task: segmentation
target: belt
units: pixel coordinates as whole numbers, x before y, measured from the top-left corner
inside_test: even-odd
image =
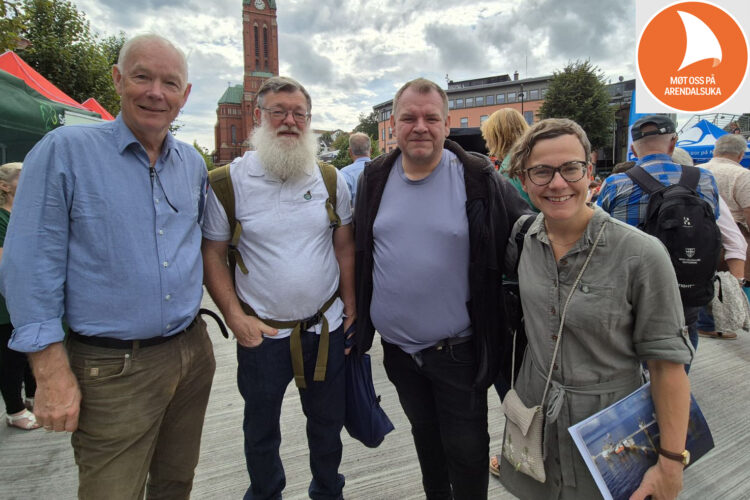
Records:
[[[332,297],[328,299],[314,315],[301,320],[284,321],[260,318],[251,306],[241,301],[242,310],[247,314],[258,318],[272,328],[281,329],[291,328],[292,332],[290,336],[290,351],[295,383],[298,388],[306,388],[301,339],[301,332],[309,330],[322,321],[322,325],[315,368],[313,377],[313,381],[325,381],[329,344],[330,339],[327,319],[324,314],[340,295],[336,292]]]
[[[198,314],[186,328],[170,336],[162,336],[143,339],[126,340],[104,337],[83,335],[70,329],[70,336],[77,341],[83,344],[97,347],[117,349],[132,349],[137,344],[138,347],[149,347],[159,345],[169,341],[184,333],[196,324],[199,318]]]
[[[424,350],[425,351],[434,349],[435,350],[441,350],[446,347],[456,346],[462,344],[469,342],[473,340],[473,335],[467,335],[469,336],[455,337],[451,337],[441,340],[434,345]]]

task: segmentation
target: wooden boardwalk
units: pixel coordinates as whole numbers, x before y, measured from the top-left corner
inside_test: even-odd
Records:
[[[750,433],[748,427],[750,406],[750,336],[742,336],[736,341],[702,339],[690,376],[694,395],[701,406],[714,435],[716,448],[686,472],[682,499],[750,499]],[[212,320],[207,319],[215,348],[217,369],[204,428],[200,461],[197,470],[193,493],[195,499],[240,499],[249,483],[245,469],[241,428],[243,403],[236,387],[236,362],[234,341],[223,340]],[[386,377],[382,365],[382,352],[377,339],[371,352],[376,389],[382,396],[382,405],[397,427],[378,449],[368,449],[342,432],[344,447],[341,471],[346,477],[345,498],[350,499],[423,499],[419,469],[408,423],[399,405],[395,390]],[[68,435],[46,433],[42,430],[26,432],[4,426],[0,427],[0,499],[72,499],[76,497],[77,477]],[[288,499],[305,499],[310,478],[304,420],[297,392],[292,384],[287,391],[282,412],[282,456],[288,483],[283,496]],[[493,389],[489,395],[491,450],[498,451],[501,443],[503,420],[496,395]],[[512,498],[494,477],[490,477],[489,497],[493,499]],[[210,299],[204,298],[204,304],[211,307]]]

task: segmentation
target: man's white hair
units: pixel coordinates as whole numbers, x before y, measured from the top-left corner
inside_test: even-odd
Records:
[[[144,33],[131,38],[124,43],[119,53],[117,66],[121,73],[123,72],[125,65],[133,49],[143,43],[156,42],[161,44],[173,50],[178,56],[181,62],[181,66],[180,71],[184,78],[183,86],[186,86],[188,82],[188,66],[186,57],[183,51],[177,47],[169,40],[160,35],[153,33]]]

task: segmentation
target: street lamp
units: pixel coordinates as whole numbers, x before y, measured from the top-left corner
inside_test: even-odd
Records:
[[[524,91],[523,84],[520,84],[520,89],[519,96],[521,100],[521,114],[524,115]]]

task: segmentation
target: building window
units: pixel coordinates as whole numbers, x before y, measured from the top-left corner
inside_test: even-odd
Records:
[[[476,99],[476,106],[484,106],[484,96],[477,96]]]
[[[474,105],[474,98],[466,98],[466,107],[473,107]]]
[[[546,88],[541,90],[541,97],[544,98],[546,97],[547,92],[548,88],[547,90]]]
[[[389,127],[388,130],[388,137],[391,138],[393,137],[392,131],[392,127]]]
[[[268,62],[267,60],[269,56],[268,39],[268,31],[266,26],[264,26],[263,31],[263,37],[264,53],[264,57],[266,60],[266,67],[268,66]]]
[[[258,27],[256,24],[253,29],[254,29],[255,52],[255,54],[256,59],[259,58],[260,54],[260,47],[259,34]]]
[[[529,125],[533,124],[533,111],[524,111],[524,118],[528,125],[529,123]]]
[[[468,128],[468,118],[466,117],[464,117],[460,119],[460,127],[463,128]]]
[[[382,140],[385,141],[385,133],[386,135],[385,127],[383,127],[382,132]]]
[[[488,119],[489,115],[481,115],[480,118],[480,125],[481,125]]]
[[[514,92],[508,92],[507,97],[507,102],[511,103],[516,101],[516,93]]]
[[[495,97],[497,97],[497,104],[501,104],[505,103],[505,94],[499,94]]]
[[[458,108],[464,108],[464,100],[462,99],[456,99],[455,102],[455,107]]]
[[[233,124],[231,127],[231,142],[232,144],[236,144],[237,143],[237,139],[236,128]]]
[[[486,104],[489,105],[494,105],[495,103],[495,96],[493,95],[490,95],[486,96]]]
[[[529,91],[529,95],[528,99],[531,100],[538,100],[539,98],[539,89],[534,89]]]
[[[448,101],[449,109],[454,109],[454,100],[450,100]]]

